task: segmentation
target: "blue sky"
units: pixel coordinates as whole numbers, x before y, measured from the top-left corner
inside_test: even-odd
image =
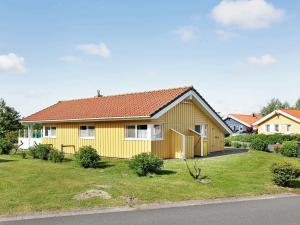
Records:
[[[300,69],[300,1],[257,0],[247,1],[243,0],[235,1],[228,0],[196,1],[69,1],[19,1],[9,0],[0,2],[0,96],[25,116],[57,102],[58,100],[94,96],[99,88],[104,95],[166,88],[189,85],[193,85],[216,110],[224,115],[228,113],[249,113],[257,111],[273,96],[292,103],[299,97]]]

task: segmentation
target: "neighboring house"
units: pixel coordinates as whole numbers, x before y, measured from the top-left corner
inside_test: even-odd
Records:
[[[193,87],[178,88],[110,96],[102,96],[73,100],[61,101],[21,120],[24,125],[28,125],[29,135],[19,140],[32,146],[33,141],[27,140],[32,138],[32,123],[43,123],[43,136],[39,141],[33,140],[37,143],[51,144],[55,148],[60,149],[67,153],[72,153],[80,147],[86,145],[90,145],[96,149],[101,156],[123,158],[130,158],[135,155],[144,152],[153,153],[163,158],[189,158],[206,155],[210,152],[224,150],[224,134],[230,134],[231,130],[213,109]]]
[[[277,133],[288,134],[300,134],[300,110],[292,109],[282,109],[280,110],[276,110],[254,123],[254,125],[258,127],[258,133],[263,134],[273,134]]]
[[[229,114],[224,120],[234,133],[239,132],[245,132],[250,133],[257,128],[252,124],[254,123],[260,119],[262,117],[256,114],[247,115],[243,114]]]

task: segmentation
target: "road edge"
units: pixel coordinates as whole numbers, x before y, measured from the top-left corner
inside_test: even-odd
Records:
[[[261,200],[276,199],[292,197],[300,197],[300,194],[288,193],[281,193],[283,194],[264,195],[254,196],[238,197],[222,198],[207,200],[192,200],[172,202],[167,202],[153,203],[137,205],[132,207],[126,206],[116,207],[102,208],[84,209],[80,209],[69,211],[65,211],[57,212],[59,211],[47,212],[41,212],[29,214],[23,214],[11,216],[0,216],[0,222],[16,221],[25,220],[38,219],[56,217],[62,217],[80,215],[85,215],[98,214],[120,212],[125,212],[141,210],[148,210],[168,208],[181,207],[208,205],[213,204],[231,203],[249,201]]]

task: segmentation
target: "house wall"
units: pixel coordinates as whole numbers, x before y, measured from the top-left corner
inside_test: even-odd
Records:
[[[225,121],[228,126],[234,131],[232,132],[243,131],[247,131],[248,129],[248,127],[241,123],[231,118],[227,118]]]
[[[158,141],[152,142],[152,152],[164,158],[174,158],[176,153],[171,147],[171,128],[189,137],[188,138],[187,142],[193,142],[195,145],[194,138],[193,132],[189,131],[190,128],[194,129],[196,124],[208,124],[208,136],[207,138],[208,152],[212,152],[222,150],[224,149],[224,132],[200,109],[191,101],[183,101],[170,110],[159,118],[153,123],[160,123],[164,124],[164,141]],[[193,153],[188,152],[186,157],[193,157]]]
[[[151,141],[147,140],[125,140],[125,130],[124,128],[126,124],[138,124],[134,121],[127,121],[125,122],[106,122],[84,123],[70,123],[48,124],[46,125],[52,125],[57,127],[56,138],[43,138],[42,142],[48,144],[53,144],[54,148],[61,149],[61,144],[66,145],[74,145],[77,151],[80,147],[86,145],[90,145],[98,151],[101,156],[124,158],[130,158],[135,155],[144,152],[151,152]],[[83,125],[95,125],[95,139],[81,139],[79,136],[79,127]],[[74,153],[73,147],[67,147],[69,148],[64,148],[64,152],[69,153]],[[144,121],[143,124],[150,122],[148,121]]]
[[[263,134],[272,134],[276,133],[291,134],[300,134],[300,123],[297,123],[297,122],[279,114],[280,115],[275,115],[266,121],[262,123],[258,126],[258,133]],[[279,132],[275,132],[274,125],[277,124],[279,125]],[[290,124],[291,126],[291,131],[289,132],[287,132],[287,124]],[[266,125],[269,124],[270,126],[270,132],[267,132],[266,129]]]
[[[185,101],[180,103],[156,120],[141,121],[103,122],[75,123],[63,123],[43,124],[57,127],[56,134],[56,138],[43,138],[41,143],[52,144],[56,149],[61,149],[61,145],[74,145],[76,151],[80,147],[86,145],[90,145],[97,150],[101,156],[124,158],[130,158],[135,155],[144,152],[151,152],[163,158],[180,158],[181,154],[172,145],[171,128],[185,135],[186,135],[186,157],[190,158],[194,156],[194,138],[193,133],[189,131],[190,128],[194,129],[196,124],[208,124],[208,136],[204,146],[207,146],[208,152],[212,152],[224,149],[224,131],[220,128],[200,109],[191,101]],[[125,124],[163,124],[163,140],[152,141],[150,140],[125,140]],[[79,128],[83,125],[91,125],[95,126],[95,139],[81,139],[79,136]],[[67,153],[74,153],[74,150],[71,146],[63,149]]]

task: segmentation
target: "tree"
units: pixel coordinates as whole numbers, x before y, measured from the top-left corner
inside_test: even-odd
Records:
[[[294,108],[296,109],[300,109],[300,99],[299,97],[295,104]]]
[[[4,100],[2,99],[0,99],[0,138],[3,138],[8,132],[20,130],[18,129],[22,128],[22,126],[19,121],[20,119],[20,115],[13,107],[7,106]]]
[[[279,99],[275,98],[272,98],[274,99],[270,99],[272,100],[268,102],[266,106],[265,106],[261,109],[260,114],[263,116],[265,116],[270,113],[274,111],[275,110],[281,109],[285,109],[290,108],[289,103],[287,102],[282,103]]]

